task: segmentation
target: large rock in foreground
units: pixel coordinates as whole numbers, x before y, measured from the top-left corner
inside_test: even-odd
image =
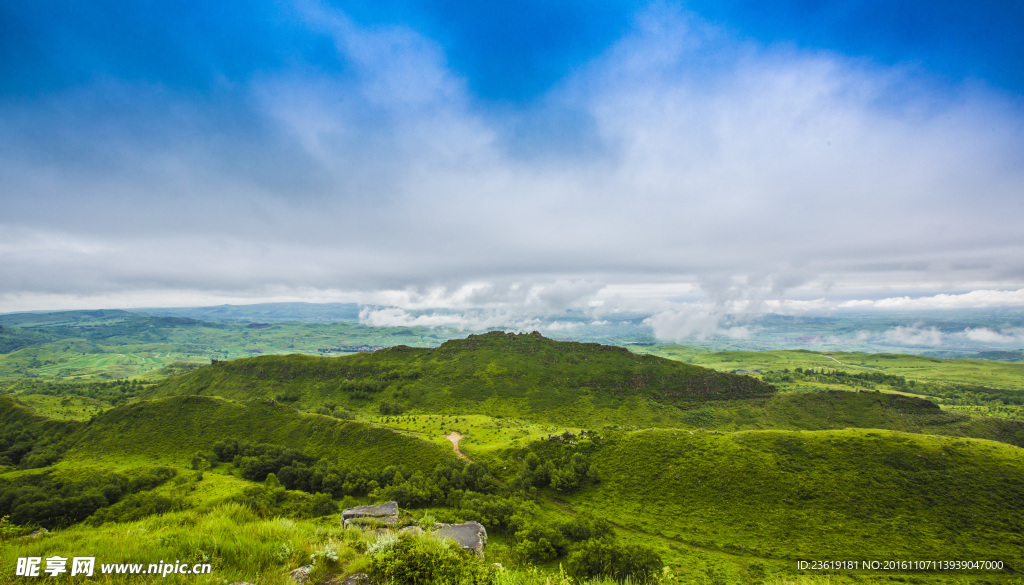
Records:
[[[487,541],[487,536],[485,528],[480,523],[473,521],[457,524],[439,524],[434,533],[436,536],[453,540],[463,549],[472,551],[478,556],[483,557],[483,550]]]
[[[359,506],[343,510],[341,517],[341,523],[343,527],[354,526],[385,526],[389,527],[397,525],[399,509],[396,501],[392,501],[381,504],[363,506]]]

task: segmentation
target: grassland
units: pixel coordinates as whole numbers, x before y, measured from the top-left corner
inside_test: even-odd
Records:
[[[568,500],[580,510],[611,517],[633,530],[691,544],[706,549],[737,552],[763,558],[928,558],[997,556],[1021,566],[1023,516],[1006,512],[1024,506],[1024,461],[1018,448],[990,442],[857,429],[813,432],[761,431],[725,434],[666,430],[637,431],[613,437],[596,460],[601,483]]]
[[[401,345],[434,347],[450,337],[428,329],[371,327],[349,322],[323,323],[276,322],[214,322],[181,317],[158,317],[121,311],[75,311],[60,313],[26,313],[0,316],[0,381],[33,378],[56,380],[106,380],[148,375],[158,377],[161,369],[179,362],[209,363],[211,359],[227,360],[257,355],[301,353],[320,355],[345,355],[353,348]]]
[[[801,350],[711,352],[692,347],[668,345],[658,346],[631,347],[638,353],[657,355],[722,371],[738,371],[770,382],[784,392],[818,392],[832,390],[860,391],[865,389],[888,393],[923,397],[936,403],[946,410],[970,416],[996,417],[1024,421],[1024,363],[977,359],[944,359],[904,354],[824,353]]]
[[[208,577],[112,577],[97,582],[288,583],[288,571],[316,559],[314,580],[367,569],[373,536],[340,529],[336,515],[319,515],[317,506],[368,504],[384,493],[417,501],[416,489],[430,489],[440,465],[462,469],[445,434],[462,433],[460,449],[476,463],[471,474],[486,478],[474,487],[451,487],[429,502],[405,505],[404,523],[479,519],[489,526],[488,560],[506,565],[501,584],[570,585],[560,571],[568,552],[527,553],[542,534],[575,519],[605,519],[620,542],[655,549],[667,565],[663,583],[1021,583],[1024,566],[1024,424],[1009,417],[977,416],[1021,390],[1021,364],[865,354],[818,354],[803,351],[710,352],[672,346],[636,348],[671,360],[593,344],[557,342],[534,335],[494,334],[447,341],[397,329],[393,340],[410,339],[408,346],[338,357],[294,355],[209,354],[218,364],[144,372],[189,354],[139,351],[111,357],[119,329],[132,329],[120,341],[170,333],[169,345],[180,349],[180,329],[220,333],[242,348],[266,333],[268,354],[290,329],[286,322],[250,329],[247,324],[138,321],[113,312],[97,312],[83,322],[80,317],[36,316],[2,326],[23,329],[2,339],[26,345],[8,353],[95,347],[67,377],[53,363],[34,366],[35,377],[10,376],[0,403],[0,455],[10,459],[0,470],[0,502],[30,485],[61,486],[169,468],[174,479],[97,509],[89,518],[36,538],[22,538],[27,527],[0,523],[0,581],[10,576],[16,557],[95,553],[99,561],[151,563],[162,558],[214,563]],[[327,496],[244,479],[243,461],[218,460],[214,445],[229,438],[301,452],[324,476],[334,465],[374,473],[398,465],[405,473],[355,495]],[[1007,569],[997,572],[866,572],[800,573],[795,562],[825,558],[885,560],[943,559],[1002,560]],[[588,471],[572,483],[523,481],[533,456],[560,475],[576,464]],[[45,338],[63,326],[93,328],[73,340]],[[135,367],[135,381],[102,381]],[[353,323],[316,325],[353,334]],[[828,376],[829,372],[891,376],[879,378]],[[985,404],[954,404],[978,395]]]
[[[378,467],[382,463],[407,466],[413,469],[428,469],[442,461],[453,457],[450,451],[380,428],[353,421],[343,421],[322,415],[302,413],[283,405],[263,402],[238,403],[218,398],[187,396],[148,401],[113,409],[95,418],[70,437],[69,456],[81,456],[99,460],[110,458],[154,458],[186,466],[189,458],[197,451],[208,451],[216,441],[234,437],[260,443],[271,443],[286,446],[347,465],[362,467]]]
[[[499,418],[483,415],[410,414],[390,416],[371,416],[366,419],[376,426],[389,429],[433,443],[447,449],[452,447],[446,436],[452,432],[461,433],[460,450],[473,458],[483,457],[512,448],[522,448],[535,441],[572,430],[579,432],[580,428],[541,424],[519,419]]]

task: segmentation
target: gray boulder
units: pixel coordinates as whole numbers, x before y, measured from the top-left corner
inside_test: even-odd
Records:
[[[447,538],[455,541],[462,549],[471,551],[483,558],[483,550],[487,541],[487,536],[485,528],[478,522],[471,521],[459,524],[439,524],[434,533],[437,537]]]
[[[393,526],[397,523],[399,510],[397,502],[393,501],[387,503],[349,508],[344,510],[341,515],[341,523],[344,528],[352,525],[361,527],[368,526]]]
[[[312,570],[312,565],[307,565],[293,570],[290,572],[290,576],[293,581],[299,584],[303,584],[310,580],[310,574]]]
[[[358,573],[350,576],[344,581],[343,585],[369,585],[372,583],[368,575],[364,573]]]

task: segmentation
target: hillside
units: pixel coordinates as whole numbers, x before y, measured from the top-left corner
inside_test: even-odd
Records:
[[[351,421],[341,421],[326,416],[300,413],[291,408],[270,401],[241,404],[219,398],[189,396],[150,401],[111,409],[83,426],[71,437],[68,457],[113,458],[151,457],[184,465],[196,451],[208,452],[216,441],[232,438],[258,443],[271,443],[291,448],[344,465],[377,469],[389,465],[403,465],[415,469],[431,469],[437,464],[454,458],[451,452],[426,442],[396,434],[390,431]]]
[[[387,402],[397,411],[416,410],[428,412],[473,413],[521,417],[577,425],[608,423],[642,424],[675,422],[679,415],[678,406],[687,407],[711,401],[771,396],[775,388],[749,377],[718,372],[653,356],[636,355],[621,347],[550,340],[537,334],[490,333],[446,342],[437,348],[396,347],[368,354],[331,358],[298,355],[268,356],[217,363],[171,379],[151,389],[148,396],[217,395],[237,400],[274,399],[309,410],[330,401],[357,410]]]
[[[920,436],[891,431],[851,430],[815,432],[765,431],[731,433],[649,430],[609,435],[603,445],[588,454],[602,481],[567,500],[576,510],[604,517],[633,531],[670,542],[762,558],[855,558],[859,559],[920,558],[1002,558],[1017,571],[1024,569],[1024,516],[1010,511],[1024,508],[1024,450],[983,440]]]
[[[11,516],[10,534],[27,534],[34,522],[55,529],[38,543],[19,540],[0,560],[59,553],[70,541],[89,540],[115,560],[125,555],[118,540],[132,532],[183,530],[217,517],[216,535],[234,534],[284,518],[290,535],[269,543],[256,534],[225,557],[216,577],[286,585],[289,571],[307,562],[319,547],[344,543],[356,536],[337,531],[337,508],[398,500],[405,524],[478,520],[489,530],[488,561],[512,568],[508,584],[556,570],[582,551],[614,545],[641,556],[658,554],[675,577],[661,582],[791,583],[797,559],[1000,559],[1007,569],[998,573],[888,574],[910,582],[1004,582],[1022,569],[1024,480],[1024,424],[1017,420],[970,416],[898,390],[869,378],[843,378],[816,368],[801,370],[799,382],[821,384],[823,392],[781,392],[754,376],[732,374],[598,344],[555,341],[541,336],[492,332],[421,349],[404,346],[347,356],[269,355],[197,367],[155,383],[125,380],[83,383],[20,380],[12,397],[0,396],[0,514]],[[148,549],[200,560],[210,550],[231,550],[227,536],[216,536],[199,550],[159,537],[128,555],[142,559]],[[320,564],[316,581],[366,565],[368,542],[353,543],[344,564]],[[460,450],[473,462],[458,460],[446,435],[463,434]],[[828,390],[833,378],[851,383],[846,391]],[[826,575],[799,583],[832,583]],[[854,582],[871,582],[876,575],[857,575]],[[89,402],[114,405],[99,412]]]
[[[681,421],[690,427],[729,431],[778,429],[783,430],[839,430],[849,428],[883,429],[931,435],[941,435],[978,438],[1002,442],[1024,448],[1024,421],[986,416],[970,415],[943,409],[933,402],[919,397],[873,391],[828,390],[808,393],[781,393],[755,404],[743,401],[713,403],[685,413]]]

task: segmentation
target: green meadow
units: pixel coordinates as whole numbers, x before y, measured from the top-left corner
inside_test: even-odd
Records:
[[[415,330],[360,330],[352,323],[312,324],[338,337],[313,338],[309,324],[181,323],[182,317],[130,317],[116,313],[28,315],[4,322],[0,418],[0,582],[14,582],[17,558],[95,554],[98,563],[210,563],[209,575],[103,575],[88,583],[291,583],[289,571],[311,565],[313,583],[339,583],[350,574],[367,572],[380,583],[609,584],[616,583],[1024,583],[1024,422],[1016,417],[1023,378],[1019,363],[888,354],[820,354],[806,351],[714,352],[678,346],[617,347],[498,332],[445,341]],[[343,507],[398,500],[401,525],[432,528],[434,522],[480,521],[490,537],[483,562],[433,538],[343,529],[337,520]],[[1002,568],[966,570],[809,570],[800,561],[829,560],[870,561],[956,560],[1000,562]],[[198,359],[211,345],[183,351],[181,328],[223,334],[225,352]],[[371,353],[295,352],[279,345],[298,329],[306,329],[301,347],[390,346]],[[149,335],[153,350],[108,353]],[[78,341],[53,337],[75,327]],[[48,581],[88,582],[66,575]]]
[[[237,321],[220,322],[180,317],[161,317],[116,310],[0,315],[0,382],[25,379],[94,381],[143,376],[161,378],[160,371],[179,362],[208,364],[211,359],[233,359],[258,355],[302,353],[317,355],[346,355],[364,347],[402,345],[434,347],[449,338],[426,328],[377,328],[350,322],[321,323]]]

